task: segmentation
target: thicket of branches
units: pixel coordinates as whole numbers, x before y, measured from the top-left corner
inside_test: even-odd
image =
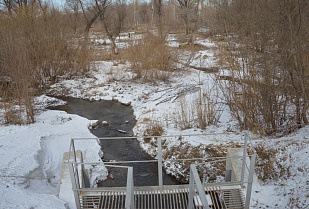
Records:
[[[229,44],[226,48],[227,55],[226,59],[231,77],[229,82],[221,82],[223,91],[232,111],[239,122],[240,128],[251,129],[264,134],[286,133],[308,123],[309,72],[309,2],[305,0],[277,0],[267,1],[237,0],[229,1],[215,1],[214,7],[216,11],[216,30],[221,32]]]
[[[155,30],[153,40],[149,40],[149,34],[140,43],[154,43],[162,52],[158,60],[152,59],[151,63],[145,62],[153,70],[157,65],[164,70],[169,68],[170,60],[164,61],[171,56],[165,46],[165,40],[169,31],[184,32],[187,44],[193,44],[200,27],[209,27],[208,35],[215,35],[220,34],[226,42],[224,56],[230,74],[228,80],[221,80],[220,84],[226,99],[241,129],[250,129],[265,134],[274,134],[292,130],[308,123],[309,71],[309,36],[309,2],[305,0],[263,0],[259,1],[247,0],[172,0],[168,1],[154,0],[147,2],[116,0],[67,0],[65,8],[60,11],[48,3],[44,3],[40,0],[0,0],[0,81],[1,89],[0,96],[3,101],[22,106],[27,115],[26,122],[34,122],[32,102],[33,95],[45,88],[49,84],[57,81],[59,77],[80,74],[88,70],[89,58],[86,39],[88,32],[94,29],[94,25],[110,39],[114,53],[119,54],[115,41],[121,32],[129,30]],[[144,51],[137,45],[132,47],[134,64],[142,65],[139,57],[143,58],[147,47],[151,50],[152,46],[145,45]],[[11,108],[5,107],[8,111],[7,123],[11,121],[9,117]],[[76,39],[77,36],[86,38]]]
[[[0,27],[0,83],[1,87],[0,96],[6,110],[5,119],[7,123],[29,123],[34,122],[34,111],[32,102],[33,96],[43,90],[48,85],[57,81],[59,77],[63,76],[67,77],[82,73],[88,70],[88,62],[87,51],[83,44],[74,47],[72,43],[72,36],[73,32],[69,29],[67,17],[64,13],[39,1],[1,0]],[[17,110],[15,104],[20,106]]]

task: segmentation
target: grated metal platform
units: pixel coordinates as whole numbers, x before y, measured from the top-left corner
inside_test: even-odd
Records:
[[[176,189],[178,188],[173,189],[155,190],[146,187],[139,190],[134,192],[135,209],[186,209],[188,206],[188,201],[189,189]],[[208,187],[204,187],[205,194],[209,199],[208,203],[210,208],[215,209],[244,209],[244,197],[240,189],[236,187],[234,188]],[[83,209],[91,208],[106,209],[121,209],[125,208],[125,203],[126,191],[105,191],[95,195],[82,195],[82,198],[80,199],[81,205]],[[203,208],[202,207],[199,200],[199,196],[196,194],[194,197],[194,208],[197,209]]]
[[[124,208],[129,209],[189,209],[249,209],[253,181],[256,152],[251,148],[252,155],[248,155],[247,147],[249,138],[245,133],[243,150],[237,148],[236,154],[228,152],[227,157],[214,157],[187,159],[174,159],[183,161],[186,160],[193,161],[190,166],[189,184],[177,185],[163,185],[163,174],[162,138],[177,137],[184,137],[184,135],[178,136],[167,136],[153,137],[157,142],[157,159],[144,161],[121,161],[108,163],[96,162],[83,162],[83,160],[78,160],[78,150],[75,150],[75,141],[82,142],[85,140],[93,140],[93,139],[72,139],[67,161],[69,173],[71,178],[72,188],[77,209],[97,208],[100,209],[120,209]],[[115,167],[127,170],[127,180],[126,187],[103,187],[93,188],[88,186],[90,185],[87,167],[96,166]],[[138,187],[134,186],[133,167],[122,165],[128,163],[140,163],[157,162],[158,166],[158,182],[157,186],[146,186]],[[226,164],[224,182],[206,183],[201,180],[201,172],[197,168],[198,165],[206,165],[215,162],[222,162]],[[127,139],[136,139],[133,137],[115,137],[111,138],[99,138],[101,140],[106,139],[110,140]],[[99,140],[97,137],[94,140]],[[189,137],[193,135],[186,135]],[[203,172],[207,172],[207,169]]]

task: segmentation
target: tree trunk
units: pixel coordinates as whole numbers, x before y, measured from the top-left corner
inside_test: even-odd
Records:
[[[84,31],[87,35],[88,34],[90,29],[93,24],[102,13],[102,10],[101,12],[95,13],[95,14],[91,20],[87,22],[87,23],[86,27]]]
[[[115,52],[113,53],[117,55],[118,53],[118,49],[115,43],[115,41],[113,37],[112,36],[108,36],[109,40],[111,41],[112,47],[114,51]]]
[[[104,22],[104,19],[102,19],[105,31],[106,32],[108,37],[111,42],[113,50],[114,50],[114,54],[118,55],[116,54],[118,54],[118,50],[117,46],[115,42],[115,39],[108,29],[106,22]]]
[[[307,116],[308,104],[307,100],[305,100],[303,106],[302,114],[303,120],[305,124],[309,124],[309,122]]]

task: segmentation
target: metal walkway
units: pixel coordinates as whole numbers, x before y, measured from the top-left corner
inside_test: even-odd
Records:
[[[134,191],[134,204],[136,209],[183,209],[188,208],[189,192],[189,188],[179,189],[181,188],[158,190],[159,189],[150,190],[152,189],[145,190],[145,187],[144,190]],[[233,208],[238,209],[244,208],[244,196],[239,188],[235,187],[234,188],[230,187],[226,188],[222,187],[205,187],[205,194],[208,200],[209,207],[213,209],[220,209]],[[97,195],[85,195],[80,199],[82,208],[115,209],[121,209],[125,208],[126,191],[105,191],[100,193]],[[202,203],[198,195],[194,195],[194,207],[192,208],[198,209],[202,208]]]
[[[249,209],[251,194],[256,154],[255,150],[251,148],[249,156],[248,151],[248,143],[251,143],[246,133],[244,140],[244,146],[243,150],[232,150],[230,156],[224,157],[212,157],[200,159],[180,159],[183,160],[192,160],[194,163],[190,165],[190,176],[189,184],[177,185],[163,185],[162,172],[162,163],[163,163],[161,146],[161,139],[174,136],[168,136],[154,137],[157,141],[157,152],[158,172],[159,179],[158,186],[150,186],[134,187],[133,167],[118,165],[129,161],[116,162],[112,162],[113,164],[99,162],[93,163],[78,162],[75,148],[77,140],[94,140],[92,139],[72,139],[69,154],[68,165],[72,183],[72,187],[75,199],[77,209],[99,208],[104,209],[194,209]],[[127,169],[127,182],[126,187],[107,187],[91,188],[84,186],[90,183],[86,182],[89,178],[87,173],[87,166],[98,166],[117,167]],[[214,162],[224,162],[225,166],[225,181],[217,183],[205,183],[203,175],[203,181],[200,180],[202,175],[197,168],[198,165],[205,165]],[[112,139],[126,138],[131,139],[134,137],[120,137]],[[153,159],[148,162],[153,162]],[[208,170],[204,170],[204,173]]]

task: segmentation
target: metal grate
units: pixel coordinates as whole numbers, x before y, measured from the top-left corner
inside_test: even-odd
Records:
[[[244,195],[240,189],[225,189],[220,191],[223,197],[223,199],[227,207],[228,208],[237,209],[241,209],[245,208],[244,199]]]
[[[90,139],[72,139],[67,161],[72,184],[73,191],[77,209],[87,208],[94,208],[111,209],[124,208],[131,209],[135,208],[140,209],[176,209],[181,208],[199,209],[203,208],[220,209],[234,209],[247,208],[250,206],[250,202],[256,155],[256,152],[252,149],[253,154],[249,155],[247,149],[249,137],[245,134],[243,151],[238,149],[226,157],[217,157],[186,159],[174,159],[184,161],[184,160],[195,161],[190,166],[190,179],[189,184],[183,185],[163,185],[162,167],[163,163],[162,152],[162,138],[192,136],[194,135],[169,136],[153,137],[157,142],[157,160],[141,161],[128,161],[106,162],[104,164],[100,162],[90,163],[79,162],[77,156],[78,152],[75,148],[75,141],[88,140]],[[84,165],[106,166],[123,168],[128,170],[126,187],[109,187],[91,188],[85,186],[89,184]],[[133,167],[122,165],[128,163],[154,162],[158,162],[158,186],[146,187],[134,187]],[[207,164],[213,162],[227,162],[225,181],[217,183],[202,184],[199,174],[197,170],[197,165]],[[134,139],[134,137],[114,137],[110,138],[100,138],[101,140],[106,139],[118,140],[119,139]],[[242,192],[242,186],[246,187],[246,196]],[[97,137],[93,139],[99,140]]]
[[[186,209],[188,205],[188,199],[189,189],[185,188],[180,189],[176,189],[152,190],[146,187],[142,187],[139,191],[135,191],[134,193],[135,209]],[[239,188],[222,189],[219,187],[204,187],[205,194],[209,196],[211,199],[209,207],[212,209],[244,209],[244,197],[242,193]],[[99,192],[101,193],[98,195],[94,195],[90,196],[86,195],[82,195],[80,202],[83,209],[93,208],[104,209],[121,209],[125,208],[125,202],[126,192],[114,191]],[[197,197],[199,196],[196,194],[194,202],[194,208],[199,209],[204,208],[199,205]]]

